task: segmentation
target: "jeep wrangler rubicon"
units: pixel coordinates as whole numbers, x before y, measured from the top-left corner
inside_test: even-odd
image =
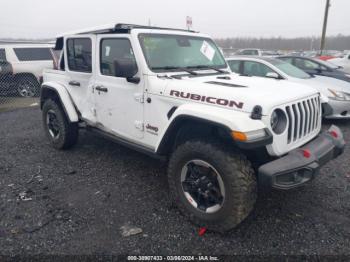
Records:
[[[300,186],[313,179],[319,172],[320,167],[343,152],[345,144],[342,133],[335,125],[321,134],[321,109],[320,94],[312,88],[298,84],[243,77],[230,73],[224,58],[216,45],[208,36],[191,31],[124,24],[110,26],[59,36],[56,42],[56,50],[62,50],[59,70],[45,70],[41,93],[41,104],[44,129],[53,146],[58,149],[68,149],[77,142],[79,128],[84,128],[142,152],[168,161],[168,178],[171,197],[185,216],[195,223],[217,231],[225,231],[233,228],[248,216],[256,202],[258,185],[267,188],[286,190]]]

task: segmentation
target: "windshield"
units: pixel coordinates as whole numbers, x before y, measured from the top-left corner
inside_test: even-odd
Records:
[[[274,59],[269,61],[269,62],[275,66],[280,70],[286,74],[292,77],[303,79],[307,79],[311,78],[311,76],[300,69],[286,62],[280,60]]]
[[[149,68],[153,71],[159,72],[164,71],[183,71],[183,69],[205,69],[214,68],[218,69],[227,67],[226,63],[220,51],[211,39],[199,37],[180,35],[150,34],[140,34],[139,38],[141,46]]]

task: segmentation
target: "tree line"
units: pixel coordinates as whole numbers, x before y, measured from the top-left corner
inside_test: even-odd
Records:
[[[256,48],[272,50],[320,50],[321,37],[309,37],[287,38],[277,37],[265,38],[243,37],[236,37],[234,38],[224,38],[216,39],[216,41],[221,48],[230,48],[234,49],[249,48]],[[326,50],[350,50],[350,36],[339,35],[327,37],[326,42]]]

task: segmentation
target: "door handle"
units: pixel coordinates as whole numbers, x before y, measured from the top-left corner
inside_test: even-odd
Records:
[[[94,88],[98,91],[103,92],[108,92],[108,89],[106,87],[102,86],[97,86]]]
[[[74,81],[70,81],[69,84],[69,85],[74,86],[80,86],[80,82],[79,82],[72,80]]]

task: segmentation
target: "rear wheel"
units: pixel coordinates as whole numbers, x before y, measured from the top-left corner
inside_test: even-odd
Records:
[[[215,231],[226,231],[232,229],[245,219],[252,210],[256,201],[257,195],[256,177],[250,163],[245,156],[227,149],[222,145],[216,142],[211,143],[200,141],[188,141],[178,147],[170,158],[168,173],[169,184],[171,197],[185,216],[198,225],[203,226]]]
[[[16,83],[17,92],[20,97],[35,97],[39,96],[40,90],[40,85],[36,78],[33,76],[30,75],[26,76],[22,76],[17,78]]]
[[[77,142],[78,136],[78,123],[70,123],[67,118],[64,111],[59,104],[52,100],[48,100],[44,102],[42,114],[43,118],[43,124],[45,132],[48,138],[53,146],[58,149],[67,149],[73,146]]]

